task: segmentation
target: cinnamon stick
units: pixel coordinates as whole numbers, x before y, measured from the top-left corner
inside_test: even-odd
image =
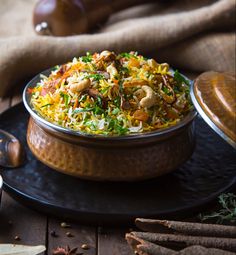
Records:
[[[179,252],[163,247],[149,242],[145,242],[145,243],[138,245],[136,251],[141,255],[141,254],[148,255],[175,255],[179,254]]]
[[[126,234],[126,236],[125,237],[128,243],[134,251],[134,252],[138,252],[138,254],[156,255],[156,254],[167,255],[174,255],[178,254],[177,252],[167,248],[157,245],[139,238],[131,234]]]
[[[131,248],[140,255],[195,255],[199,254],[204,255],[231,255],[236,254],[231,252],[219,249],[213,248],[206,248],[202,246],[198,245],[196,245],[190,246],[177,252],[177,251],[149,242],[139,238],[131,234],[126,234],[126,239]]]
[[[184,234],[198,236],[226,237],[235,238],[236,238],[236,226],[229,226],[213,224],[192,223],[190,222],[171,221],[165,220],[157,220],[147,219],[137,218],[135,221],[136,226],[140,229],[144,231],[155,232],[159,232],[162,230],[161,227],[166,229],[168,232],[168,230]]]
[[[211,248],[207,248],[197,245],[193,245],[195,246],[190,246],[178,252],[179,255],[212,255],[234,255],[236,254],[228,251],[227,251],[219,249]]]
[[[132,233],[128,233],[125,236],[125,240],[126,238],[127,242],[131,248],[135,251],[137,250],[137,245],[142,244],[145,242],[143,239],[138,238],[138,237],[131,234]]]
[[[216,248],[236,252],[236,239],[232,238],[207,237],[195,236],[176,235],[172,234],[160,234],[156,233],[136,232],[131,232],[131,234],[143,240],[159,244],[160,245],[170,245],[179,248],[183,248],[187,246],[194,245],[201,245],[208,248]]]
[[[165,248],[161,246],[150,243],[147,243],[147,245],[138,245],[137,247],[137,251],[139,255],[201,255],[235,255],[235,253],[219,249],[211,248],[206,248],[201,246],[195,245],[197,246],[190,246],[178,252]]]

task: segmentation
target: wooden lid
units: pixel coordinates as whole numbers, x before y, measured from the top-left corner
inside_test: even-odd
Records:
[[[191,95],[193,103],[198,112],[207,123],[223,138],[236,149],[236,90],[235,75],[232,73],[222,73],[210,71],[202,74],[195,80],[191,89]]]

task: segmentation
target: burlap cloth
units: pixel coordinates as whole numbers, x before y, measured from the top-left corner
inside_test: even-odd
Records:
[[[35,35],[32,25],[32,11],[36,0],[2,0],[0,7],[0,97],[22,81],[47,68],[67,61],[88,51],[100,51],[105,49],[114,50],[118,52],[134,50],[146,55],[155,57],[158,62],[167,62],[176,68],[197,72],[202,72],[207,70],[228,71],[235,71],[235,33],[233,29],[235,22],[235,0],[223,0],[217,1],[201,0],[165,1],[148,4],[128,9],[112,16],[107,23],[97,33],[67,37],[45,37]]]

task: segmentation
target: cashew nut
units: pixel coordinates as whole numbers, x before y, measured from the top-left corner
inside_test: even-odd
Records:
[[[100,53],[99,60],[110,61],[115,59],[116,57],[114,53],[107,50],[106,50],[104,51],[103,51]]]
[[[112,78],[118,74],[118,72],[115,66],[113,65],[115,64],[111,64],[107,67],[106,71],[110,74],[110,78],[111,76]]]
[[[150,67],[154,68],[158,68],[159,64],[153,59],[148,59],[147,62]]]
[[[166,63],[160,63],[162,64],[157,63],[154,59],[150,59],[147,61],[149,66],[153,68],[156,68],[158,73],[163,73],[164,71],[164,73],[169,71],[169,65]]]
[[[144,108],[145,107],[149,108],[153,106],[154,104],[155,106],[156,101],[156,97],[155,93],[152,88],[146,85],[142,86],[143,91],[147,94],[146,95],[145,97],[141,99],[140,104],[140,106]]]
[[[167,63],[161,63],[160,65],[163,69],[166,68],[168,72],[169,68],[169,64]]]
[[[89,86],[90,88],[91,83],[90,79],[85,79],[77,83],[72,84],[69,86],[69,90],[74,93],[83,91],[84,90],[88,88]]]
[[[166,63],[161,63],[163,64],[159,64],[157,70],[158,73],[164,74],[169,71],[169,65]]]
[[[96,65],[99,69],[103,69],[104,67],[104,62],[108,62],[112,61],[116,59],[116,55],[112,52],[105,50],[106,51],[102,51],[99,55],[95,61]]]
[[[138,89],[138,90],[134,92],[134,96],[135,96],[140,100],[144,97],[145,97],[146,94],[143,89],[139,88],[141,89]]]

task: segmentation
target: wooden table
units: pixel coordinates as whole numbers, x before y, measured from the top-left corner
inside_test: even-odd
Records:
[[[60,225],[63,219],[57,219],[44,214],[40,213],[21,205],[10,197],[6,192],[3,192],[0,213],[0,243],[13,243],[33,245],[37,245],[42,244],[46,246],[48,255],[52,254],[52,250],[57,247],[69,245],[71,248],[78,247],[78,252],[83,252],[84,255],[131,255],[133,253],[127,244],[124,237],[125,233],[129,231],[128,227],[117,228],[107,227],[103,228],[99,227],[77,224],[72,222],[68,222],[71,226],[71,228],[62,228]],[[21,91],[15,90],[12,97],[0,101],[0,112],[1,112],[21,101]],[[87,244],[90,248],[84,251],[81,247],[82,244]],[[57,237],[51,235],[52,231],[56,231]],[[69,232],[74,236],[68,237],[65,233]],[[14,240],[15,236],[19,236],[21,240]]]

